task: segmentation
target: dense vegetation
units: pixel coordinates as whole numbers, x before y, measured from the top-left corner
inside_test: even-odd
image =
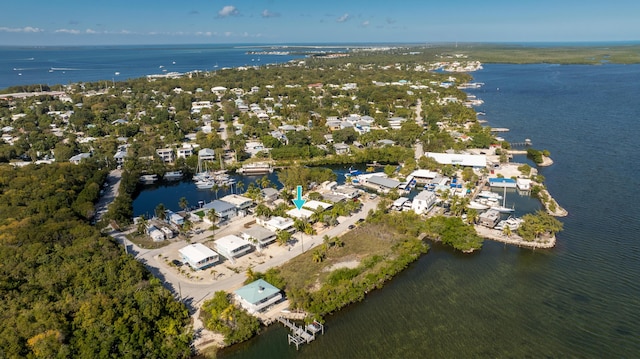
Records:
[[[260,325],[258,319],[250,314],[234,305],[231,301],[228,293],[224,291],[217,291],[212,299],[206,301],[201,308],[201,314],[205,327],[210,330],[223,334],[225,338],[225,344],[229,345],[244,341],[250,338],[258,332]]]
[[[538,239],[542,236],[552,236],[559,232],[563,229],[563,224],[558,220],[544,211],[538,211],[533,214],[527,214],[522,217],[524,221],[517,231],[522,238],[527,241],[533,241]]]
[[[334,312],[351,303],[363,300],[367,292],[380,287],[428,250],[428,245],[421,240],[414,224],[417,217],[407,214],[386,214],[377,212],[369,216],[367,223],[339,238],[325,238],[322,245],[293,259],[276,270],[271,270],[265,274],[251,272],[251,279],[266,278],[281,285],[290,301],[293,308],[299,308],[311,313],[317,318]],[[341,267],[341,263],[350,262],[355,258],[361,258],[355,266]],[[334,264],[339,267],[333,269]]]
[[[445,244],[449,245],[458,250],[463,251],[471,251],[481,249],[483,241],[482,237],[478,236],[473,226],[464,223],[460,217],[455,217],[435,216],[427,219],[425,223],[426,227],[426,230],[430,237],[441,241]]]
[[[93,164],[75,165],[64,163],[44,166],[31,165],[23,168],[0,166],[0,284],[0,357],[15,358],[65,358],[69,357],[90,358],[106,357],[151,358],[185,358],[190,356],[191,333],[187,328],[189,321],[188,312],[139,262],[128,256],[110,239],[103,236],[85,221],[96,198],[105,173]]]

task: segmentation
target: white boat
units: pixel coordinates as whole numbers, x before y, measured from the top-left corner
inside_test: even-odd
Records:
[[[195,184],[198,189],[212,189],[215,184],[215,182],[211,180],[198,180],[200,181],[196,181]]]
[[[182,178],[183,176],[183,175],[182,171],[169,171],[165,173],[163,177],[166,180],[178,180]]]
[[[502,205],[499,205],[490,207],[492,209],[497,211],[501,213],[512,213],[514,212],[514,208],[512,208],[506,207]]]
[[[467,208],[472,209],[480,210],[484,210],[489,208],[489,206],[475,201],[470,201],[470,202],[467,206]]]
[[[139,181],[146,184],[150,184],[155,182],[158,180],[158,176],[155,174],[147,174],[149,175],[144,175],[140,176]]]
[[[504,187],[503,201],[502,205],[497,205],[491,206],[491,209],[493,209],[501,213],[510,213],[514,212],[514,208],[512,208],[506,207],[506,187]]]
[[[488,191],[484,190],[477,194],[478,197],[487,198],[494,198],[499,200],[504,198],[500,194],[490,191]]]

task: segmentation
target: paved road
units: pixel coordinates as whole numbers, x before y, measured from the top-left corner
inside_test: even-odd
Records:
[[[96,221],[100,220],[107,211],[109,205],[114,201],[117,196],[119,189],[122,171],[117,169],[111,171],[108,175],[106,179],[105,184],[102,189],[103,193],[101,197],[96,205]]]

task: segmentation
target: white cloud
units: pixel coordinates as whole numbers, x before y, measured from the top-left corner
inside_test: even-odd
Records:
[[[361,26],[366,27],[370,25],[370,22],[367,20],[366,20],[362,22],[361,25]]]
[[[12,32],[16,33],[20,32],[25,33],[37,33],[45,31],[42,29],[29,26],[25,26],[27,27],[19,28],[0,27],[0,32]]]
[[[72,29],[58,29],[53,32],[55,33],[59,33],[72,34],[76,35],[81,33],[80,30]]]
[[[231,36],[233,33],[229,31],[225,32],[224,31],[224,35],[227,37]]]
[[[97,34],[98,32],[92,29],[86,29],[85,33],[86,32],[88,34]]]
[[[235,6],[230,5],[226,5],[228,6],[224,6],[219,12],[218,10],[218,17],[238,16],[239,15],[239,11],[238,10]]]
[[[336,21],[339,22],[344,22],[348,20],[349,19],[349,15],[350,14],[346,13],[345,14],[339,17]]]
[[[280,13],[274,12],[269,11],[268,9],[264,9],[261,14],[262,17],[265,18],[279,17],[280,15]]]

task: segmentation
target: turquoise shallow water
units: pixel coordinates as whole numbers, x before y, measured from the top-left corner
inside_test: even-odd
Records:
[[[635,158],[639,147],[640,119],[640,65],[562,66],[546,65],[487,65],[473,76],[485,87],[472,92],[485,101],[482,108],[490,125],[512,129],[504,137],[513,141],[531,138],[536,148],[550,150],[555,164],[539,171],[546,177],[550,192],[571,214],[563,219],[565,231],[559,234],[557,247],[547,251],[532,251],[486,241],[481,253],[462,255],[436,245],[432,250],[381,290],[372,293],[363,301],[327,318],[326,334],[311,344],[301,347],[299,352],[287,345],[286,332],[281,326],[273,326],[255,339],[225,351],[222,358],[284,358],[288,357],[333,358],[411,358],[415,357],[456,358],[535,357],[626,358],[637,357],[640,352],[640,200],[640,164]]]

